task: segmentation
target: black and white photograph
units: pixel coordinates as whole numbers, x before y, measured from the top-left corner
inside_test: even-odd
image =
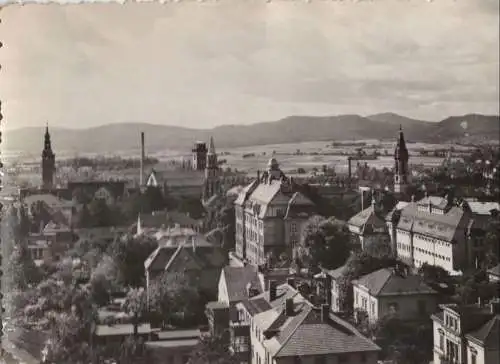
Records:
[[[11,2],[0,0],[0,49],[1,151],[0,158],[1,364],[500,364],[500,15],[499,0],[234,0],[115,2]]]

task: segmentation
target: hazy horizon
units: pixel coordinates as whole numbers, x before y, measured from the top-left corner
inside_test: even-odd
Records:
[[[346,114],[370,115],[389,112],[417,120],[439,121],[449,116],[472,114],[499,115],[499,4],[497,0],[383,1],[352,2],[324,1],[300,2],[278,1],[267,3],[258,0],[240,1],[219,0],[215,2],[96,4],[60,5],[10,5],[2,9],[2,35],[0,96],[5,129],[12,130],[27,127],[42,127],[48,122],[51,128],[77,129],[124,123],[141,123],[203,129],[226,125],[244,125],[275,121],[292,115],[331,116]]]

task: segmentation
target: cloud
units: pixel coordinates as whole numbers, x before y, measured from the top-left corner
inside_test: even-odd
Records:
[[[4,103],[3,113],[9,126],[43,125],[46,121],[59,126],[93,126],[111,122],[140,121],[198,127],[208,127],[228,123],[248,123],[275,119],[294,114],[323,115],[341,113],[370,113],[392,111],[415,117],[437,120],[451,114],[474,112],[498,113],[498,44],[498,3],[490,0],[444,0],[431,3],[393,0],[358,3],[318,1],[307,4],[296,2],[221,1],[216,2],[164,4],[148,3],[77,5],[68,6],[46,5],[9,6],[3,10],[1,27],[4,46],[0,53],[2,68],[0,95]]]

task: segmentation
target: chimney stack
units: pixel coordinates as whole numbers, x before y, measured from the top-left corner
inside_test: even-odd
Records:
[[[141,188],[144,184],[144,173],[145,153],[145,136],[144,132],[141,132],[141,150],[140,169],[140,186]]]
[[[491,314],[500,314],[500,300],[498,299],[494,299],[490,301],[490,310]]]
[[[293,298],[287,298],[285,302],[285,313],[287,317],[292,317],[294,314],[294,307]]]
[[[277,299],[277,282],[273,280],[272,280],[270,281],[269,282],[269,299],[271,302]]]
[[[327,304],[322,304],[321,307],[321,316],[322,322],[328,322],[330,315],[330,306]]]

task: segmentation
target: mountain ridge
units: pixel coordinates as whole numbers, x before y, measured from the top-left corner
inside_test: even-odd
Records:
[[[390,112],[364,116],[350,114],[330,116],[310,116],[292,115],[276,121],[269,121],[246,125],[223,125],[208,129],[198,129],[149,123],[129,122],[109,124],[81,129],[49,127],[55,153],[59,151],[79,153],[108,153],[112,151],[139,150],[139,133],[144,130],[146,138],[146,149],[151,152],[169,149],[176,150],[189,150],[196,140],[207,140],[213,135],[217,147],[227,148],[312,141],[376,139],[387,140],[395,137],[401,125],[408,140],[433,143],[454,142],[476,142],[497,140],[500,133],[500,116],[496,115],[468,114],[460,116],[450,116],[437,122],[414,119]],[[45,127],[28,127],[4,131],[5,150],[23,150],[29,153],[39,153],[43,145],[43,136]]]

